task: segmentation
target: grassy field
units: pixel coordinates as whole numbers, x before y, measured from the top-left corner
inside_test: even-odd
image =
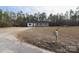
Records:
[[[19,40],[25,42],[38,46],[38,47],[46,49],[52,51],[61,53],[62,51],[62,53],[69,52],[75,52],[73,53],[78,52],[79,52],[79,27],[32,27],[34,28],[24,31],[23,31],[19,33],[18,32],[17,38],[19,38]],[[57,28],[59,28],[59,34],[57,42],[55,42],[56,40],[54,33]]]

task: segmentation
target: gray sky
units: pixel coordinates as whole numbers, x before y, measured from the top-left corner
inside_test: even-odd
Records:
[[[52,13],[54,14],[59,13],[65,13],[65,12],[70,10],[71,9],[75,11],[77,7],[78,6],[44,6],[42,7],[35,7],[35,10],[37,10],[41,12],[46,12],[47,14]]]

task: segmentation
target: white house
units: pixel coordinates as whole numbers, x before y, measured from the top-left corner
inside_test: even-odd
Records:
[[[47,21],[30,21],[32,22],[27,22],[27,27],[44,27],[49,26],[49,22]]]

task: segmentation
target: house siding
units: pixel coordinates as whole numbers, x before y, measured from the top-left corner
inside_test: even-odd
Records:
[[[27,23],[28,28],[29,27],[33,27],[33,23]]]
[[[47,22],[35,22],[31,23],[33,22],[28,22],[27,25],[29,27],[40,27],[49,26],[49,23]]]

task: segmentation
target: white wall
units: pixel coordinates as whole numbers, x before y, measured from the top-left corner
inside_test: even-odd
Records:
[[[33,27],[33,23],[27,23],[27,27]]]
[[[50,24],[46,23],[27,23],[27,27],[33,27],[38,26],[36,27],[43,26],[48,26]]]

